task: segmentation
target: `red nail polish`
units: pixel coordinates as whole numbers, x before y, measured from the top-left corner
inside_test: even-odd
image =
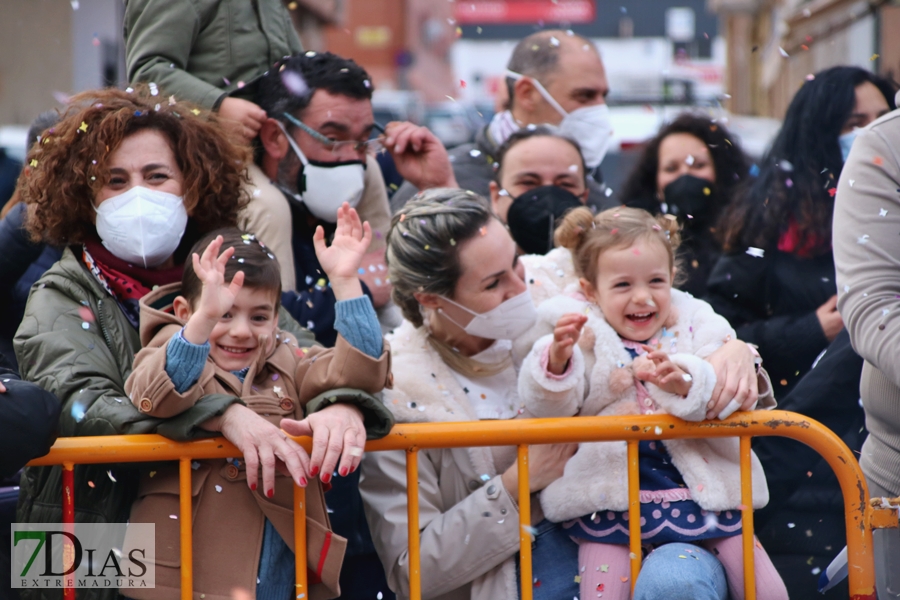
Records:
[[[343,477],[347,475],[348,473],[348,468],[346,467],[342,467],[340,470],[340,475]]]
[[[271,489],[267,491],[266,494],[268,498],[272,498],[274,495],[274,491],[275,490]]]
[[[354,466],[350,468],[350,473],[354,473],[357,469],[357,467],[355,464]]]
[[[321,480],[322,482],[327,484],[330,480],[331,478],[331,474],[329,473],[323,473],[322,477],[321,475]]]
[[[314,466],[311,468],[310,475],[314,477],[319,473],[319,468],[318,466]]]
[[[308,483],[307,479],[305,477],[301,477],[300,480],[300,486],[302,487],[306,487]]]
[[[256,483],[252,483],[250,487],[251,490],[254,491],[257,489],[257,485]]]

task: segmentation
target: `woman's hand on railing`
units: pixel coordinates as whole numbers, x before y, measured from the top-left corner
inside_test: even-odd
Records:
[[[247,483],[251,490],[255,490],[257,486],[259,468],[262,467],[263,489],[267,497],[274,496],[275,469],[279,470],[292,478],[298,486],[305,487],[309,476],[309,458],[305,450],[276,426],[242,404],[232,404],[223,414],[218,424],[220,432],[242,452],[245,461]]]
[[[338,403],[327,407],[310,415],[304,420],[283,419],[280,424],[283,430],[293,436],[309,436],[313,438],[310,462],[310,476],[314,477],[321,471],[320,478],[323,483],[329,483],[336,466],[341,477],[355,471],[361,460],[366,441],[366,433],[363,416],[358,408],[350,404]]]
[[[545,445],[530,445],[528,456],[528,475],[530,492],[534,493],[542,490],[554,481],[563,475],[565,464],[578,448],[578,444],[549,444]],[[516,462],[502,474],[501,479],[505,488],[513,498],[518,498],[518,466]]]
[[[748,344],[739,340],[730,340],[705,359],[714,367],[716,375],[716,384],[708,404],[707,419],[725,418],[737,410],[752,410],[758,400],[758,384],[754,353]]]

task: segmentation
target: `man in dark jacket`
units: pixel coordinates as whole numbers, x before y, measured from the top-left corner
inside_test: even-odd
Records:
[[[552,125],[559,128],[559,132],[577,141],[581,147],[588,170],[589,194],[587,205],[601,209],[611,206],[611,191],[602,184],[599,166],[608,145],[611,128],[605,103],[608,85],[603,62],[596,49],[589,40],[563,30],[548,30],[529,35],[517,44],[507,65],[506,83],[509,97],[508,110],[498,112],[489,124],[477,133],[474,143],[464,144],[451,150],[450,157],[458,186],[489,198],[489,183],[493,180],[496,151],[509,136],[520,128],[541,125]],[[406,181],[391,198],[391,209],[395,214],[418,190],[414,182]]]

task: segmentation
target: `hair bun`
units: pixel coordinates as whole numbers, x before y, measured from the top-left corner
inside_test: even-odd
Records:
[[[592,228],[594,224],[594,216],[590,209],[583,207],[579,207],[568,212],[557,227],[554,233],[554,241],[557,246],[566,248],[572,251],[578,248],[584,240],[586,232]]]

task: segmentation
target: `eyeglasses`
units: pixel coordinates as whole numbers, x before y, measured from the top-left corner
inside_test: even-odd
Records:
[[[368,153],[375,154],[385,150],[379,137],[363,141],[355,140],[343,141],[330,138],[320,133],[307,125],[292,115],[286,112],[282,114],[291,124],[299,128],[319,142],[333,153],[337,154],[349,149],[358,154]],[[374,129],[383,134],[386,130],[379,124],[374,122]]]

